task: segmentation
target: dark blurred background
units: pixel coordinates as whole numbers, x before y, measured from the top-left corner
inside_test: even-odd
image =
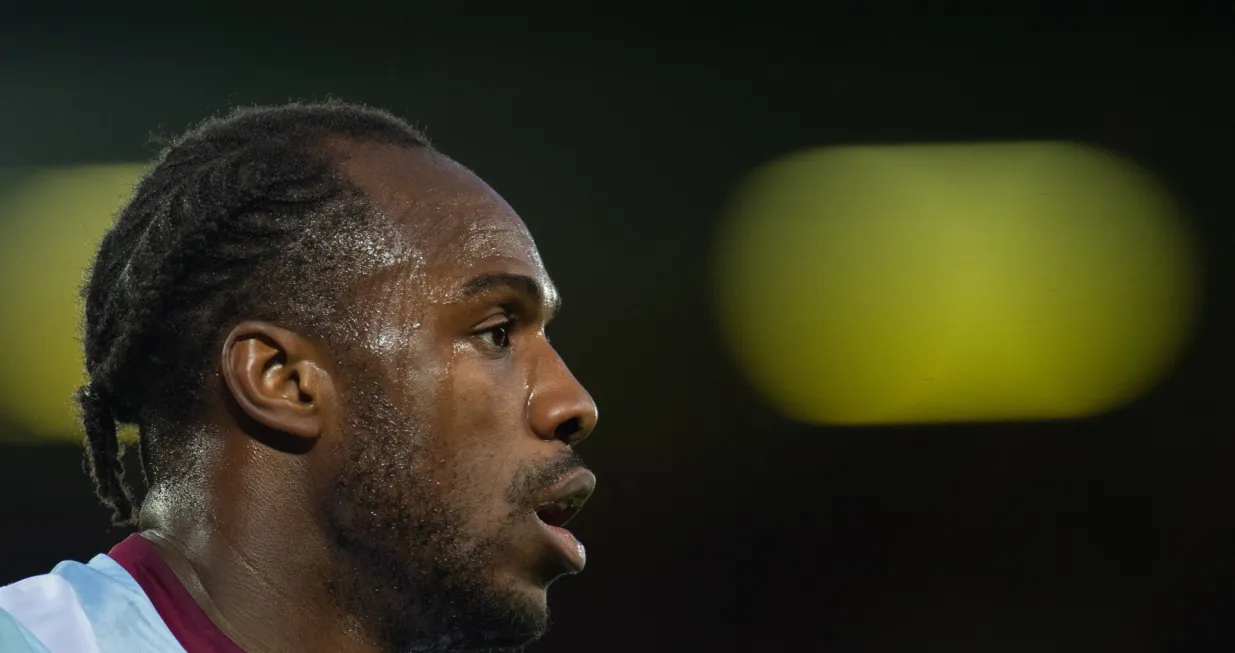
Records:
[[[570,29],[532,19],[476,19],[439,27],[411,13],[351,16],[307,8],[293,19],[250,21],[233,12],[167,21],[107,16],[72,26],[15,18],[0,34],[0,168],[139,161],[153,157],[150,133],[173,133],[234,105],[336,97],[384,107],[423,126],[441,149],[473,168],[521,212],[566,300],[553,341],[601,406],[600,429],[581,450],[601,478],[600,490],[574,525],[591,558],[586,574],[558,583],[551,594],[556,624],[537,651],[1214,651],[1235,645],[1227,625],[1235,563],[1229,496],[1232,462],[1228,335],[1232,329],[1232,112],[1229,38],[1221,34],[1015,29],[884,33],[768,18],[652,27],[593,19]],[[714,229],[735,186],[754,166],[801,148],[833,144],[1025,140],[1064,139],[1096,144],[1133,159],[1161,179],[1183,208],[1202,248],[1203,296],[1200,320],[1172,371],[1143,397],[1104,416],[1054,422],[844,428],[801,425],[780,417],[745,382],[718,333],[709,266]],[[124,538],[94,501],[79,446],[0,424],[0,490],[3,494],[0,584],[45,571],[63,558],[86,559]],[[22,320],[23,306],[4,305],[0,320]]]

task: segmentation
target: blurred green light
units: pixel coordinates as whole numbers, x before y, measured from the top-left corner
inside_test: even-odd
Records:
[[[5,186],[0,198],[0,301],[8,313],[0,326],[0,413],[33,432],[55,438],[79,439],[81,432],[71,394],[85,380],[79,333],[82,306],[78,292],[102,236],[144,170],[145,164],[124,163],[16,171],[16,182]]]
[[[716,249],[717,292],[723,328],[738,361],[755,387],[788,416],[827,425],[1070,418],[1106,411],[1143,393],[1173,361],[1193,319],[1198,277],[1189,235],[1169,197],[1147,173],[1108,153],[1068,142],[830,148],[796,154],[757,170],[736,194]]]

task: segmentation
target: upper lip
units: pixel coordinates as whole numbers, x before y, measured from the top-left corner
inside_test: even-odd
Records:
[[[540,520],[551,526],[562,527],[575,516],[594,491],[596,484],[596,477],[592,472],[584,468],[580,468],[565,476],[562,480],[547,489],[535,511]]]

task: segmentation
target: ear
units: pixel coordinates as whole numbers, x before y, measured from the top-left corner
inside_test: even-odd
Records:
[[[314,440],[323,433],[324,415],[333,407],[334,397],[333,382],[313,344],[298,334],[265,322],[247,321],[236,326],[225,339],[222,352],[221,369],[227,388],[239,409],[250,419],[265,428],[300,439]]]

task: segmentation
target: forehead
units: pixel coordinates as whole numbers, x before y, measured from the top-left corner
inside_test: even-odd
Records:
[[[332,146],[341,154],[340,170],[363,191],[395,231],[391,236],[398,242],[387,244],[406,255],[415,266],[442,281],[487,272],[515,272],[533,277],[547,285],[548,279],[530,233],[514,211],[494,190],[469,170],[445,156],[427,149],[348,142]]]

